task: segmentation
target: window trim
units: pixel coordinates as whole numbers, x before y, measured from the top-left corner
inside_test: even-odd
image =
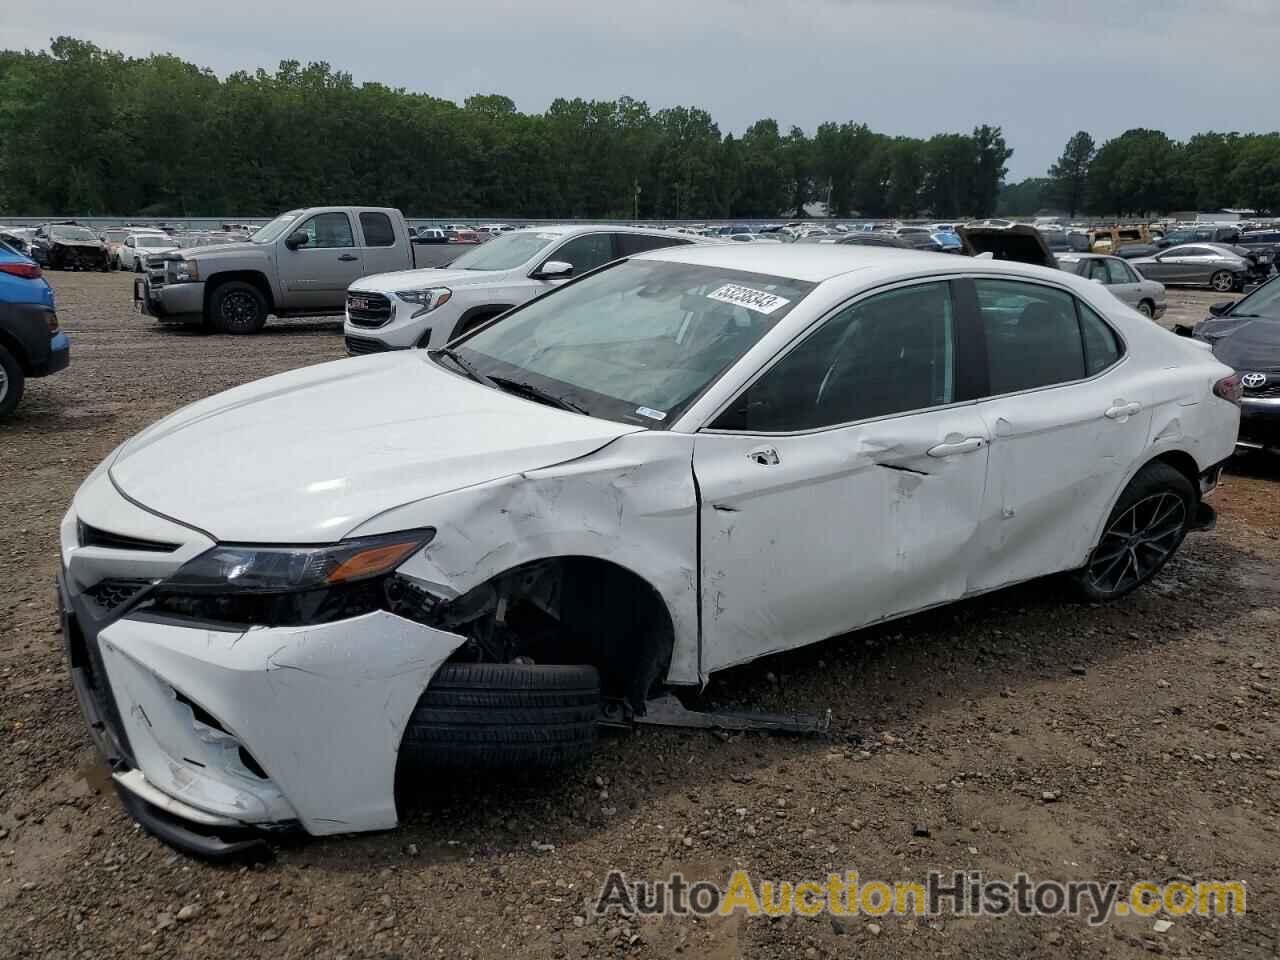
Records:
[[[971,282],[982,279],[1008,281],[1042,287],[1064,293],[1072,298],[1081,338],[1082,356],[1086,358],[1078,304],[1083,304],[1099,317],[1117,339],[1122,349],[1118,360],[1094,374],[1079,379],[1027,388],[1019,391],[984,395],[978,402],[1015,397],[1087,383],[1105,376],[1125,363],[1130,355],[1130,346],[1122,331],[1110,319],[1105,312],[1071,289],[1038,278],[1002,276],[993,274],[969,274],[962,278]],[[976,327],[981,338],[983,363],[988,385],[990,381],[990,370],[980,309],[977,305],[975,284],[973,290]]]
[[[705,423],[693,430],[694,434],[746,437],[783,437],[816,435],[849,428],[854,426],[973,405],[982,401],[982,397],[957,399],[949,403],[801,430],[783,431],[760,431],[721,429],[711,426],[753,385],[825,324],[847,309],[873,297],[900,289],[934,283],[950,284],[953,309],[953,323],[956,393],[963,393],[962,386],[966,381],[961,363],[966,323],[961,293],[955,285],[960,276],[948,274],[898,280],[860,292],[838,303],[822,314],[781,347],[744,383],[706,418]],[[986,372],[984,359],[981,374]]]

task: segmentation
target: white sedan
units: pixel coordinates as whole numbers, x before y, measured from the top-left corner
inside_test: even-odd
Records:
[[[1209,526],[1214,513],[1204,500],[1237,438],[1240,380],[1202,345],[1149,324],[1098,285],[1068,273],[1014,263],[856,246],[726,244],[664,248],[605,266],[480,327],[446,349],[375,355],[300,369],[202,400],[169,416],[120,446],[84,482],[62,524],[60,594],[76,692],[133,817],[173,843],[211,855],[240,850],[266,830],[294,824],[315,835],[395,826],[395,782],[419,769],[556,764],[586,755],[602,704],[634,716],[664,686],[700,687],[714,671],[1031,578],[1064,572],[1080,593],[1098,602],[1121,596],[1156,576],[1189,531]]]

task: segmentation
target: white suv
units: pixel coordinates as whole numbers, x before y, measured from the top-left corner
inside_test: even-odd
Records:
[[[613,260],[654,249],[698,242],[696,238],[655,229],[573,225],[509,231],[467,252],[443,268],[410,270],[363,277],[349,286],[344,331],[348,354],[360,354],[417,347],[438,348],[466,331],[575,277]]]

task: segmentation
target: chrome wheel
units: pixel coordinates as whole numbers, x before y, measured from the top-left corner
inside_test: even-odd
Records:
[[[1180,543],[1187,521],[1187,505],[1184,498],[1174,493],[1164,492],[1151,495],[1137,502],[1117,518],[1103,535],[1091,558],[1088,570],[1089,583],[1101,593],[1120,593],[1146,580],[1156,573]]]
[[[1141,301],[1137,307],[1138,312],[1148,319],[1153,318],[1153,311],[1151,305],[1145,301]]]
[[[1213,275],[1210,282],[1213,289],[1218,292],[1229,292],[1235,287],[1235,281],[1233,276],[1227,271],[1219,271]]]
[[[1,405],[8,394],[10,388],[9,383],[9,378],[4,366],[0,363],[0,403]]]

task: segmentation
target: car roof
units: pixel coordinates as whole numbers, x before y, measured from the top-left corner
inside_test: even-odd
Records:
[[[998,264],[998,269],[990,272],[1020,273],[1037,278],[1060,272],[1006,261],[993,261],[967,258],[959,263],[955,255],[910,249],[852,244],[765,244],[725,243],[669,247],[637,254],[630,259],[659,260],[751,272],[816,283],[859,271],[877,272],[887,276],[927,274],[932,271],[949,273],[976,268],[980,272],[988,272],[988,264]]]

